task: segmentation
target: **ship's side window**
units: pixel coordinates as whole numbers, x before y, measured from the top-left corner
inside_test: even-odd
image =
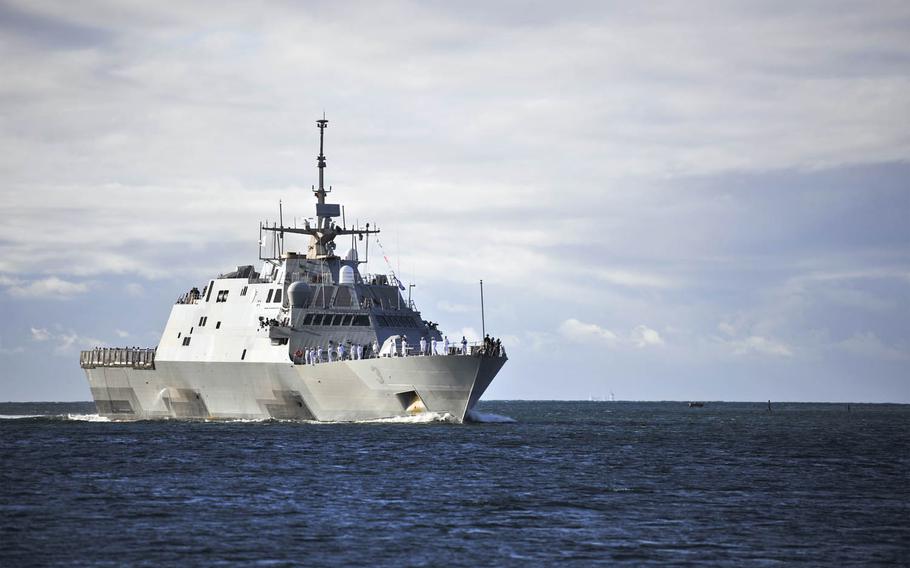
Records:
[[[367,315],[355,315],[353,321],[353,326],[370,326],[369,316]]]
[[[353,316],[349,314],[348,315],[344,315],[341,324],[343,326],[349,326],[351,323]]]
[[[193,333],[194,327],[191,327],[189,332],[188,335],[191,335]]]
[[[341,325],[341,321],[343,317],[343,316],[339,314],[335,314],[333,318],[332,323],[333,326]]]
[[[200,317],[198,324],[200,327],[204,326],[204,317]]]
[[[182,345],[185,346],[189,346],[191,338],[192,337],[184,337],[183,340]]]
[[[322,323],[323,318],[323,314],[315,314],[313,320],[312,325],[321,325]]]
[[[206,302],[209,302],[214,283],[214,280],[211,280],[207,288],[206,298]]]
[[[248,350],[244,349],[241,356],[241,360],[244,360],[246,355],[247,351]]]
[[[221,321],[217,321],[216,324],[216,329],[220,329],[221,323]]]
[[[281,290],[280,288],[275,290],[273,301],[276,303],[281,302],[282,298],[282,288]]]
[[[246,295],[248,290],[248,286],[245,286],[241,289],[240,296],[244,296]]]
[[[303,325],[310,325],[312,322],[313,318],[313,314],[306,314],[303,321]]]
[[[270,289],[267,296],[266,303],[271,303],[272,299],[272,294],[273,296],[274,290],[272,289]]]
[[[180,339],[182,334],[181,332],[178,332],[177,338]]]

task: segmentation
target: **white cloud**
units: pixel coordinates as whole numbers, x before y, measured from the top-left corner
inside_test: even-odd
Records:
[[[740,339],[730,340],[725,343],[731,348],[733,355],[749,355],[754,354],[778,357],[791,357],[794,351],[787,345],[781,342],[762,336],[753,335]]]
[[[717,326],[718,330],[725,334],[729,336],[733,336],[736,334],[736,330],[735,326],[728,322],[720,322]]]
[[[910,350],[906,347],[901,349],[887,345],[878,337],[872,332],[868,331],[863,333],[857,333],[845,340],[836,344],[835,347],[855,355],[876,359],[899,361],[900,360],[910,360]]]
[[[664,341],[657,331],[644,325],[639,325],[635,327],[627,334],[620,335],[609,329],[602,327],[597,324],[584,322],[574,318],[570,318],[562,322],[558,329],[561,336],[568,341],[579,343],[594,343],[604,344],[611,348],[643,348],[663,345]]]
[[[24,352],[24,348],[22,346],[10,347],[5,347],[3,344],[2,338],[0,338],[0,354],[16,354]]]
[[[125,338],[130,337],[130,333],[126,331],[119,329],[115,329],[114,332],[119,338]]]
[[[144,295],[145,291],[144,287],[138,283],[128,283],[125,288],[128,295],[135,297],[140,297]]]
[[[60,356],[66,356],[74,352],[79,349],[89,349],[95,347],[108,345],[105,341],[95,338],[81,335],[71,330],[68,330],[57,334],[52,337],[54,344],[54,354]]]
[[[638,348],[642,348],[650,346],[657,346],[665,344],[663,340],[658,332],[644,325],[639,325],[633,329],[630,335],[631,342]]]
[[[36,298],[59,299],[68,299],[75,295],[82,294],[88,291],[88,285],[85,283],[72,282],[53,276],[42,279],[34,280],[29,282],[8,280],[8,284],[6,290],[9,295],[19,298]]]
[[[49,332],[46,328],[35,328],[30,328],[31,337],[33,341],[47,341],[51,336]]]
[[[437,307],[442,311],[450,313],[471,313],[479,310],[479,306],[471,306],[464,304],[453,303],[445,300],[437,302]]]
[[[665,277],[638,271],[613,269],[611,270],[599,270],[595,272],[596,276],[608,283],[635,288],[670,288],[678,285],[672,280]]]
[[[558,331],[562,337],[570,341],[578,343],[604,343],[610,346],[615,346],[619,340],[618,336],[612,331],[593,323],[588,323],[582,322],[574,318],[570,318],[562,322],[558,329]]]
[[[54,324],[52,331],[47,328],[41,328],[31,327],[30,332],[32,341],[45,343],[46,342],[52,345],[54,354],[63,356],[71,353],[77,348],[89,348],[108,345],[106,341],[99,339],[81,335],[73,330],[65,329],[59,324]]]

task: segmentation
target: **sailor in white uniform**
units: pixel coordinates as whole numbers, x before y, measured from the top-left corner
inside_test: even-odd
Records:
[[[374,339],[372,346],[372,356],[378,358],[379,356],[379,348],[378,341]]]
[[[430,354],[436,356],[434,355],[438,355],[437,350],[437,341],[435,337],[434,336],[431,340],[431,350]]]
[[[419,345],[420,345],[420,355],[426,355],[427,342],[425,337],[421,337]]]
[[[443,347],[444,345],[444,351],[443,355],[449,355],[449,351],[450,343],[448,339],[447,334],[444,338]]]
[[[462,353],[463,355],[467,355],[467,341],[465,337],[463,336],[461,343],[462,347]]]
[[[310,365],[311,363],[310,349],[306,349],[304,353],[304,360],[306,365]]]
[[[323,350],[321,344],[317,349],[317,356],[316,361],[317,363],[321,363],[323,358]]]
[[[403,357],[407,357],[408,345],[406,336],[402,336],[402,340],[401,349],[402,351],[401,356]]]

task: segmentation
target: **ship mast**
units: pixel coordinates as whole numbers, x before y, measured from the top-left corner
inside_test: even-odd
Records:
[[[283,236],[284,233],[307,235],[311,237],[306,257],[312,259],[325,259],[334,257],[334,238],[343,235],[356,235],[361,238],[380,232],[377,228],[370,228],[369,222],[365,228],[358,227],[338,226],[332,219],[343,215],[339,204],[325,203],[326,195],[332,191],[332,187],[325,188],[324,177],[324,170],[326,166],[326,158],[324,152],[324,132],[328,122],[324,114],[322,119],[315,121],[320,131],[319,146],[319,153],[317,157],[318,177],[318,188],[312,187],[313,192],[317,199],[316,212],[316,226],[311,228],[308,224],[305,228],[280,226],[276,227],[261,226],[261,230],[277,232]]]
[[[320,143],[319,154],[317,157],[317,164],[319,175],[319,187],[315,192],[318,204],[324,204],[325,202],[326,191],[324,185],[324,170],[326,166],[326,159],[324,153],[324,131],[328,123],[324,114],[322,119],[316,121],[317,125],[320,130]]]

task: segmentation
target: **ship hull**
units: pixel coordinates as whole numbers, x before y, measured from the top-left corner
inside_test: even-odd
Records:
[[[450,356],[417,356],[344,361],[314,365],[268,362],[244,362],[156,361],[154,370],[101,366],[85,369],[99,415],[116,420],[182,419],[196,420],[279,419],[330,421],[359,421],[411,415],[422,412],[445,413],[462,422],[505,362],[506,357]]]

